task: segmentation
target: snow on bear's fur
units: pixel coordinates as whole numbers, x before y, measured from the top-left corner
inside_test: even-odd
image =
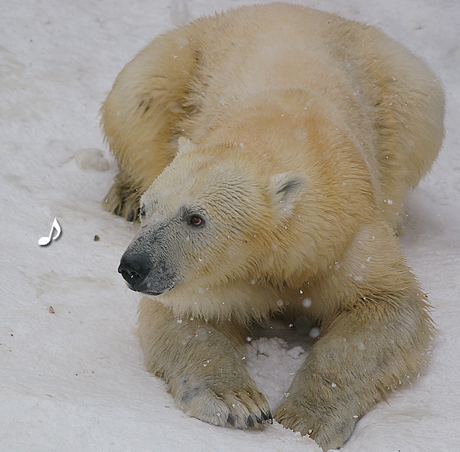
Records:
[[[121,260],[119,270],[132,289],[146,295],[140,304],[138,332],[148,369],[164,379],[178,406],[190,415],[216,425],[255,429],[273,418],[270,408],[243,365],[239,350],[252,325],[275,315],[290,320],[306,317],[322,331],[273,416],[286,427],[312,437],[325,449],[341,447],[351,434],[358,419],[388,393],[417,374],[424,363],[433,331],[426,299],[401,254],[395,235],[404,219],[403,198],[432,165],[443,139],[443,94],[439,83],[424,63],[376,29],[300,6],[276,4],[242,8],[199,20],[159,36],[123,69],[102,108],[102,123],[109,144],[119,163],[120,171],[104,203],[107,209],[132,221],[139,215],[142,226]]]

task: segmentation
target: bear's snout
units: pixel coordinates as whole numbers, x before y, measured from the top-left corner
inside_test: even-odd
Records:
[[[167,260],[158,257],[154,258],[147,252],[140,251],[134,247],[129,247],[124,254],[121,259],[118,271],[123,277],[131,290],[143,293],[149,295],[159,295],[169,290],[174,287],[177,281],[177,273]]]
[[[143,291],[142,288],[147,277],[151,271],[152,267],[149,257],[145,254],[142,254],[126,251],[122,257],[118,269],[118,271],[126,281],[131,289],[135,291]]]

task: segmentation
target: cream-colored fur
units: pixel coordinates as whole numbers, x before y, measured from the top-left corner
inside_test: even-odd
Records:
[[[148,369],[164,378],[178,406],[190,415],[217,425],[256,428],[272,417],[267,403],[244,368],[238,351],[252,324],[276,315],[291,319],[305,317],[321,326],[321,334],[274,415],[285,427],[310,435],[325,449],[343,446],[358,419],[390,391],[420,372],[433,331],[425,297],[403,259],[394,234],[402,227],[404,196],[429,169],[439,150],[443,136],[443,93],[438,81],[424,63],[376,29],[299,6],[277,4],[242,8],[194,22],[158,37],[124,68],[102,108],[102,124],[110,146],[119,161],[120,172],[105,201],[106,209],[135,220],[141,202],[141,228],[122,259],[119,269],[132,288],[151,296],[142,299],[139,314],[139,334]]]

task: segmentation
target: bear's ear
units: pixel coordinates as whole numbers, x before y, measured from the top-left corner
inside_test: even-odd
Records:
[[[176,155],[177,156],[184,154],[193,150],[196,146],[188,139],[184,137],[180,137],[178,140],[178,151]]]
[[[293,172],[286,172],[277,174],[271,177],[270,183],[271,185],[270,189],[273,203],[281,218],[288,218],[293,212],[296,202],[307,185],[307,181],[304,175]]]

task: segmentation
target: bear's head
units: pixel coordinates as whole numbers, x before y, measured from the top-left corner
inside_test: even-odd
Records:
[[[272,174],[254,164],[254,159],[248,161],[247,154],[238,145],[233,149],[223,146],[219,149],[196,146],[186,139],[179,139],[179,153],[170,166],[166,168],[142,197],[140,213],[141,227],[121,259],[119,270],[131,289],[150,295],[159,295],[178,286],[191,285],[197,287],[206,288],[239,281],[251,281],[258,278],[264,278],[264,272],[273,269],[273,260],[287,249],[286,226],[308,184],[304,175],[289,171]]]

